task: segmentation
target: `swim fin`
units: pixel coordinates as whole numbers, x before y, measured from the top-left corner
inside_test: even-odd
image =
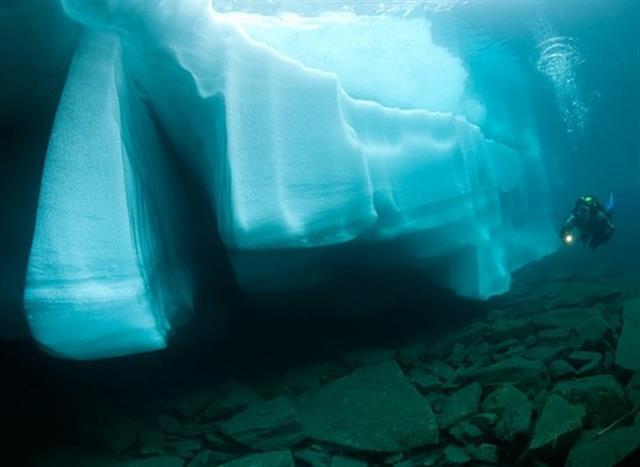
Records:
[[[605,209],[610,213],[612,212],[615,205],[615,200],[613,191],[611,191],[607,202],[605,206]]]

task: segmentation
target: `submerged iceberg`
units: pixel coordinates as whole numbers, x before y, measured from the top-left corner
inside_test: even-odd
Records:
[[[25,293],[25,309],[32,334],[50,353],[80,359],[108,357],[164,348],[172,330],[190,318],[197,272],[193,234],[212,216],[216,227],[206,234],[220,238],[232,262],[237,281],[246,291],[289,289],[322,280],[331,262],[322,248],[340,244],[361,248],[394,242],[401,254],[392,260],[409,262],[434,273],[435,281],[467,297],[482,298],[508,291],[512,271],[550,252],[555,246],[544,169],[536,151],[516,151],[486,138],[479,128],[454,113],[473,100],[461,94],[460,82],[448,89],[452,108],[440,99],[438,111],[426,108],[430,97],[417,97],[413,109],[406,93],[369,88],[360,68],[348,65],[359,48],[340,49],[340,43],[327,43],[338,69],[324,68],[307,44],[290,56],[273,41],[251,37],[235,16],[216,13],[208,2],[64,2],[66,13],[84,26],[61,99],[47,155]],[[192,183],[203,189],[209,207],[194,214],[187,191]],[[463,73],[461,66],[454,58],[440,59]],[[376,71],[389,70],[393,63],[381,63]],[[402,63],[410,63],[415,51],[410,50]]]

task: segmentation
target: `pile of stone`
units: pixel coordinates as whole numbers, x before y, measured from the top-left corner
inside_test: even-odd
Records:
[[[433,344],[416,342],[399,349],[359,349],[346,353],[340,361],[325,361],[291,369],[277,381],[269,395],[234,381],[182,397],[169,404],[159,418],[119,437],[110,434],[110,451],[122,466],[251,467],[469,466],[562,465],[569,467],[608,467],[623,461],[640,466],[640,326],[640,299],[632,293],[589,283],[558,281],[497,302],[501,305],[483,319]]]

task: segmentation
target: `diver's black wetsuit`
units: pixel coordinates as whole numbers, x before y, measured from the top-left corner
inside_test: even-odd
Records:
[[[581,196],[576,202],[572,211],[562,226],[560,232],[561,239],[565,239],[568,234],[576,227],[580,232],[580,239],[584,242],[590,245],[592,249],[608,241],[615,231],[615,227],[612,222],[612,210],[606,210],[593,196]]]

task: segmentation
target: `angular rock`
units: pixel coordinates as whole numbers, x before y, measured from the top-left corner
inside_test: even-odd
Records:
[[[545,454],[552,451],[558,451],[569,445],[578,438],[583,425],[586,414],[585,408],[580,405],[576,405],[572,404],[558,395],[551,394],[547,399],[541,414],[536,423],[533,436],[527,451],[532,454]]]
[[[549,366],[549,372],[553,381],[575,374],[576,371],[574,367],[564,360],[554,360]]]
[[[217,420],[227,418],[245,409],[250,405],[260,401],[260,397],[250,388],[235,381],[230,380],[224,383],[214,389],[209,404],[202,414],[202,418],[206,420]]]
[[[576,376],[583,376],[601,369],[603,358],[602,354],[591,352],[587,352],[590,354],[596,354],[590,356],[590,360],[584,361],[582,365],[580,365],[576,371]],[[579,360],[573,358],[576,351],[567,357],[573,363],[575,362],[577,366]],[[586,358],[586,355],[581,356]]]
[[[633,407],[640,407],[640,372],[636,372],[632,377],[626,387],[625,390],[626,397]]]
[[[415,463],[410,467],[421,466],[427,466],[429,467],[439,465],[444,458],[444,454],[443,450],[433,449],[426,453],[417,457]]]
[[[234,452],[238,450],[239,446],[235,443],[227,438],[216,432],[207,432],[205,436],[206,445],[213,450],[217,452]]]
[[[507,384],[500,387],[486,397],[482,404],[482,409],[485,411],[498,414],[498,420],[493,427],[492,431],[495,437],[501,441],[510,442],[528,436],[531,422],[532,404],[524,393],[512,385]]]
[[[429,404],[434,412],[438,414],[442,413],[442,412],[447,396],[443,394],[433,392],[426,395],[425,399]]]
[[[467,354],[467,361],[472,364],[477,364],[481,366],[488,364],[490,359],[489,355],[492,349],[491,345],[484,341],[480,341],[469,347]]]
[[[384,459],[383,463],[387,465],[390,464],[394,464],[394,465],[401,462],[404,458],[404,454],[402,453],[396,453]]]
[[[497,414],[490,412],[484,412],[473,415],[469,419],[469,421],[483,431],[487,431],[491,429],[495,425],[499,418]]]
[[[501,360],[515,357],[523,354],[527,350],[520,340],[516,339],[508,339],[501,343],[497,344],[494,348],[494,352],[491,357],[495,360]]]
[[[624,302],[623,309],[623,325],[621,334],[618,340],[615,356],[615,363],[620,367],[629,370],[636,371],[640,371],[640,298],[636,298]]]
[[[548,384],[549,380],[549,376],[545,366],[539,361],[525,359],[520,357],[503,360],[483,368],[463,372],[459,377],[463,380],[470,380],[478,382],[482,384],[489,384],[510,383],[526,391],[530,389],[537,391],[545,388]]]
[[[501,352],[507,350],[512,347],[516,346],[520,346],[521,344],[520,340],[513,338],[509,339],[507,339],[499,343],[494,346],[494,351],[499,352]]]
[[[379,365],[363,367],[346,376],[300,396],[295,402],[306,434],[309,438],[353,450],[381,452],[399,452],[418,447],[436,444],[439,438],[439,431],[437,421],[428,403],[405,377],[396,362],[390,362]]]
[[[326,452],[310,448],[305,448],[298,450],[294,451],[294,458],[299,461],[304,465],[307,465],[311,467],[326,467],[330,466],[332,459],[331,455]]]
[[[602,364],[602,354],[598,352],[592,352],[584,350],[575,350],[567,356],[567,360],[573,367],[577,368],[576,373],[578,376],[587,374],[597,369]]]
[[[578,335],[579,341],[579,348],[602,351],[607,350],[611,345],[614,339],[613,327],[603,318],[601,313],[598,314],[587,319],[576,325],[575,329]]]
[[[427,354],[427,350],[423,344],[417,344],[407,347],[401,349],[397,352],[395,357],[399,364],[403,366],[407,367],[415,365],[421,361],[425,358]]]
[[[526,358],[540,361],[544,363],[548,363],[561,357],[567,353],[567,349],[563,347],[541,346],[536,346],[538,347],[533,347],[527,350],[524,356]]]
[[[364,348],[350,351],[343,355],[343,361],[348,365],[355,367],[359,367],[367,365],[375,365],[387,362],[393,360],[397,350],[382,348]]]
[[[458,422],[477,412],[478,412],[482,388],[479,383],[473,383],[460,389],[449,396],[444,404],[442,412],[439,417],[440,429],[447,429],[454,425]]]
[[[449,434],[457,441],[464,444],[476,442],[485,437],[485,433],[476,425],[467,420],[463,420],[455,425],[449,430]]]
[[[526,338],[535,332],[535,326],[532,321],[528,319],[510,318],[498,318],[490,327],[488,331],[488,335],[493,342],[501,342],[506,339],[513,338]]]
[[[566,358],[567,361],[575,367],[579,368],[585,364],[595,359],[602,359],[602,354],[598,352],[586,351],[581,350],[577,350],[570,353]]]
[[[439,378],[429,373],[424,370],[419,368],[414,368],[409,374],[409,378],[410,380],[422,394],[427,394],[431,392],[436,391],[442,388],[442,383]]]
[[[497,464],[499,459],[498,447],[495,445],[487,443],[483,443],[477,446],[469,446],[467,451],[473,460],[477,462],[481,462],[491,464]]]
[[[245,456],[220,465],[220,467],[294,467],[294,460],[291,452],[287,450],[283,450]]]
[[[227,421],[221,423],[220,427],[223,433],[237,442],[253,449],[270,450],[292,446],[304,438],[300,421],[292,404],[287,398],[281,396],[270,401],[256,403]]]
[[[578,336],[576,331],[570,328],[552,328],[550,329],[546,329],[539,331],[537,335],[538,341],[541,345],[545,345],[562,346],[567,349],[573,349],[578,348],[580,344]]]
[[[444,449],[444,465],[448,466],[463,465],[468,463],[471,459],[471,458],[462,447],[451,444]]]
[[[468,345],[480,338],[486,333],[488,326],[484,323],[480,322],[476,322],[456,332],[448,334],[446,337],[429,347],[429,353],[436,358],[445,358],[450,356],[456,344]]]
[[[514,357],[521,356],[526,351],[526,347],[521,344],[517,344],[506,351],[502,353],[497,353],[492,355],[492,357],[495,361],[513,358]]]
[[[613,467],[630,458],[635,453],[637,454],[640,449],[640,425],[633,425],[626,427],[618,428],[614,429],[595,439],[591,432],[585,434],[571,449],[566,462],[565,467]]]
[[[586,408],[587,416],[585,423],[586,427],[604,426],[614,421],[627,412],[627,405],[624,396],[624,390],[614,377],[607,374],[586,377],[556,384],[552,392],[561,396],[571,403],[581,404]]]
[[[455,370],[450,366],[446,363],[441,361],[436,360],[432,360],[426,363],[422,366],[428,371],[439,378],[446,383],[448,383],[454,380],[457,374]]]
[[[466,349],[462,343],[458,342],[454,346],[451,354],[447,361],[451,366],[457,367],[461,366],[464,362],[466,358]]]

